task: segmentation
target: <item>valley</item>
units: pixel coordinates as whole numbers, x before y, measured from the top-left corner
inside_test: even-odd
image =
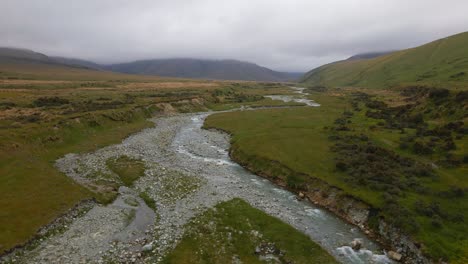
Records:
[[[300,78],[300,73],[275,71],[246,61],[181,58],[135,60],[131,62],[108,64],[45,54],[21,48],[0,48],[0,263],[349,263],[356,264],[409,263],[468,263],[468,180],[468,124],[468,35],[466,31],[412,48],[362,53],[312,69]]]

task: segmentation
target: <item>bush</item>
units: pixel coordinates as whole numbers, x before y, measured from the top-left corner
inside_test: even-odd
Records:
[[[448,89],[442,88],[431,88],[429,92],[429,97],[432,99],[441,99],[446,98],[449,94],[450,93]]]
[[[455,98],[456,101],[459,102],[464,102],[468,101],[468,91],[462,91],[458,92]]]
[[[421,142],[418,141],[413,144],[413,152],[417,154],[424,155],[428,155],[433,153],[433,149],[429,146],[422,142]]]
[[[58,106],[71,103],[69,101],[69,100],[55,96],[56,97],[41,97],[37,99],[33,102],[34,105],[38,107],[49,106]]]
[[[401,195],[401,190],[409,189],[408,187],[414,188],[418,186],[417,180],[410,181],[409,179],[416,177],[427,177],[435,175],[430,167],[411,159],[403,157],[394,152],[378,146],[368,139],[359,135],[351,135],[347,136],[340,136],[333,138],[337,141],[332,148],[332,151],[336,153],[335,166],[337,170],[342,171],[346,173],[346,181],[352,183],[367,186],[376,186],[388,188],[387,192],[391,195],[397,196]]]

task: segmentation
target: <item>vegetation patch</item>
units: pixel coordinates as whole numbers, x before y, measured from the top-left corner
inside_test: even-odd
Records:
[[[157,209],[155,200],[149,195],[147,191],[143,191],[145,192],[140,192],[139,197],[144,201],[147,206],[156,211],[156,209]]]
[[[158,184],[158,190],[159,188],[161,198],[167,203],[172,203],[178,200],[180,200],[186,197],[191,193],[197,190],[200,186],[202,182],[200,178],[189,176],[179,171],[167,170],[160,177]]]
[[[138,159],[136,159],[126,156],[121,156],[117,158],[112,158],[106,161],[106,164],[110,170],[116,174],[124,185],[129,187],[132,186],[135,181],[142,176],[144,176],[145,168],[144,162]]]
[[[41,107],[44,106],[58,106],[70,103],[69,100],[55,96],[56,97],[40,97],[33,102],[35,106]]]
[[[270,263],[338,263],[327,252],[305,235],[278,219],[268,215],[261,211],[252,207],[241,199],[234,199],[227,202],[221,203],[192,220],[186,227],[185,234],[175,249],[166,256],[162,263]]]

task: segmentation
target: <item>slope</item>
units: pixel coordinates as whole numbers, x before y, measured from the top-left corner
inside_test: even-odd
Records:
[[[468,32],[465,32],[429,43],[422,46],[395,52],[375,58],[366,60],[347,60],[328,64],[315,69],[307,73],[301,81],[311,85],[338,86],[350,86],[376,88],[381,87],[389,87],[407,84],[421,84],[433,86],[460,86],[468,82]]]

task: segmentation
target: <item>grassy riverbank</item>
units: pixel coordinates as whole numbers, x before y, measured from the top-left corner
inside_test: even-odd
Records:
[[[220,204],[192,220],[188,225],[183,238],[172,252],[168,254],[163,263],[229,263],[237,261],[244,263],[263,263],[262,258],[272,257],[283,263],[338,263],[329,254],[318,245],[311,241],[310,238],[276,218],[270,216],[239,199],[235,199]]]
[[[406,92],[390,90],[372,91],[374,96],[370,101],[384,102],[380,117],[373,113],[374,106],[383,104],[359,100],[347,89],[334,89],[324,93],[313,93],[312,98],[322,105],[318,108],[271,109],[251,112],[237,112],[217,114],[208,117],[204,127],[225,130],[233,135],[231,154],[233,158],[255,172],[286,184],[289,188],[306,191],[314,186],[310,184],[318,178],[377,209],[377,215],[371,218],[370,225],[379,217],[383,217],[413,236],[415,240],[423,243],[423,251],[435,259],[449,259],[454,262],[464,263],[468,255],[466,225],[468,200],[465,194],[468,184],[464,176],[468,172],[465,158],[467,141],[463,127],[457,130],[450,125],[465,120],[466,108],[455,100],[464,96],[457,92],[448,92],[444,103],[436,103],[427,94],[416,98]],[[426,146],[431,139],[435,144],[428,147],[434,149],[434,153],[420,154],[420,145]],[[418,122],[404,122],[414,117],[423,119],[416,128],[407,127]],[[409,147],[405,147],[407,137],[413,138]],[[450,132],[436,132],[443,128]],[[415,102],[415,106],[405,106]]]

